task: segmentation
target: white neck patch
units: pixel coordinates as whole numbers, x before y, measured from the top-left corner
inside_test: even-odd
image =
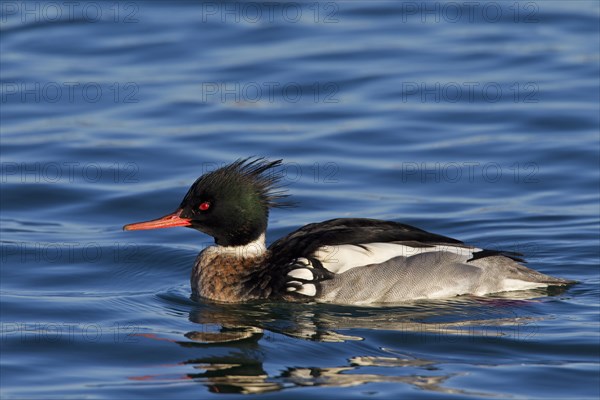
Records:
[[[266,253],[265,234],[263,233],[256,240],[245,245],[235,246],[221,246],[217,245],[209,247],[203,252],[208,254],[206,255],[218,255],[230,257],[243,258],[254,258],[262,255]]]

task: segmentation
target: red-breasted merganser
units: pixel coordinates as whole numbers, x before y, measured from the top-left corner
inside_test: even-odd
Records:
[[[215,245],[204,249],[196,259],[191,278],[192,290],[198,295],[213,300],[225,302],[242,302],[259,299],[269,299],[289,301],[312,301],[343,304],[361,304],[399,302],[410,300],[440,298],[469,294],[475,295],[569,284],[574,282],[543,274],[523,266],[520,253],[482,249],[467,245],[460,241],[396,222],[358,218],[341,218],[307,225],[274,242],[267,248],[265,244],[265,236],[270,208],[291,205],[281,200],[286,196],[279,185],[279,178],[273,169],[281,165],[282,160],[270,162],[262,158],[246,158],[201,176],[190,188],[176,211],[159,219],[125,225],[123,230],[141,230],[184,226],[203,232],[215,238]]]

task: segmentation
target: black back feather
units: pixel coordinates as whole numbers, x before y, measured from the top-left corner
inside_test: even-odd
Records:
[[[428,232],[412,226],[395,222],[361,218],[340,218],[307,225],[274,242],[269,248],[275,257],[279,255],[287,255],[292,258],[299,257],[305,257],[321,246],[332,246],[348,244],[357,245],[376,242],[393,242],[402,241],[417,242],[425,244],[429,243],[433,244],[448,243],[460,245],[464,243],[458,240]]]
[[[462,241],[448,237],[428,232],[412,226],[396,222],[361,218],[340,218],[317,223],[309,224],[276,241],[269,248],[276,263],[280,259],[288,258],[306,257],[322,246],[333,246],[349,244],[356,245],[378,242],[399,242],[414,247],[426,247],[432,245],[440,245],[447,244],[455,246],[466,246]],[[496,255],[501,255],[522,262],[521,254],[513,252],[483,250],[476,253],[470,261]]]

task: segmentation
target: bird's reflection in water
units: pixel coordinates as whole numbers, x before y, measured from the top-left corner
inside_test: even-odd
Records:
[[[411,385],[424,390],[446,393],[456,393],[486,395],[484,393],[470,392],[442,386],[452,375],[437,375],[433,376],[421,375],[394,376],[371,374],[347,373],[353,371],[357,371],[359,366],[353,365],[346,367],[324,368],[289,368],[277,376],[269,377],[260,365],[244,366],[237,364],[226,365],[222,364],[198,364],[193,367],[203,371],[196,374],[189,374],[189,378],[204,382],[212,393],[240,393],[247,394],[277,391],[293,387],[321,386],[328,387],[345,387],[356,386],[367,383],[402,383]],[[371,366],[379,366],[376,361],[369,364]],[[388,365],[388,359],[383,363]]]
[[[190,320],[202,326],[203,330],[190,332],[184,336],[198,343],[222,343],[252,338],[264,331],[280,334],[290,337],[322,342],[340,342],[365,339],[348,332],[362,329],[392,331],[401,333],[496,336],[505,336],[517,333],[523,335],[521,328],[534,325],[538,317],[529,316],[521,310],[519,306],[530,304],[542,294],[547,296],[548,291],[534,290],[512,293],[510,297],[502,294],[492,297],[463,297],[454,299],[411,303],[395,306],[373,307],[363,307],[316,304],[270,303],[237,305],[204,303],[188,315]]]
[[[485,396],[489,394],[469,392],[446,386],[446,381],[458,373],[440,374],[441,369],[435,366],[441,362],[398,353],[398,350],[389,350],[390,357],[355,355],[348,358],[345,364],[332,367],[315,366],[306,368],[292,367],[269,374],[263,367],[265,340],[272,341],[273,336],[324,342],[365,341],[360,332],[377,330],[415,337],[438,334],[466,336],[507,337],[517,332],[521,335],[534,328],[537,318],[521,313],[522,305],[530,304],[533,298],[548,294],[537,291],[521,292],[520,298],[512,297],[461,298],[450,301],[424,302],[392,307],[355,307],[315,304],[251,304],[237,305],[201,303],[189,315],[190,321],[199,324],[200,329],[185,334],[185,340],[176,340],[180,346],[202,349],[224,347],[230,350],[226,355],[200,357],[185,361],[181,364],[194,371],[187,370],[185,378],[204,384],[213,393],[263,393],[295,387],[322,386],[345,387],[378,382],[409,384],[419,389],[443,393]],[[392,374],[361,373],[366,367],[391,367]],[[398,376],[398,368],[406,368],[406,375]]]

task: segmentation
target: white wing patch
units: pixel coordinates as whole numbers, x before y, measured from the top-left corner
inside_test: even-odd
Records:
[[[315,296],[317,291],[316,288],[317,287],[313,284],[303,284],[300,290],[297,291],[297,294],[298,293],[309,296]]]
[[[286,291],[293,292],[308,296],[315,296],[317,292],[316,285],[309,282],[315,280],[315,276],[313,272],[313,265],[307,258],[297,258],[292,264],[292,268],[287,274],[288,277],[298,279],[300,280],[291,280],[287,282]]]
[[[305,280],[310,280],[308,281],[314,280],[314,275],[308,267],[303,267],[305,268],[300,268],[291,270],[287,275],[291,277],[297,278]]]
[[[457,254],[456,261],[465,261],[473,256],[474,252],[481,251],[481,249],[472,247],[461,247],[450,245],[436,245],[428,247],[415,247],[399,244],[401,243],[378,243],[361,244],[361,246],[353,245],[325,246],[317,249],[314,254],[314,258],[318,259],[326,269],[333,273],[340,274],[345,272],[353,268],[361,267],[372,264],[378,264],[399,256],[406,257],[410,257],[418,254],[430,252],[438,252],[447,259],[453,257],[447,253]]]

